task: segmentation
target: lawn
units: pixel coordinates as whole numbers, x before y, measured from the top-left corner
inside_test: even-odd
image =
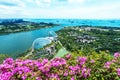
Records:
[[[62,57],[66,54],[69,53],[65,48],[61,48],[57,53],[55,56],[56,57]]]

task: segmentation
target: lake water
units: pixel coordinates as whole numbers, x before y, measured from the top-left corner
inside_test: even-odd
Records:
[[[86,20],[70,19],[23,19],[27,21],[40,22],[49,22],[58,24],[62,24],[59,26],[57,26],[49,28],[44,28],[37,30],[36,30],[25,32],[16,33],[5,35],[0,36],[0,53],[9,54],[13,56],[20,54],[24,52],[30,48],[31,48],[32,44],[33,41],[38,38],[43,37],[47,37],[49,32],[52,31],[57,31],[65,27],[66,26],[71,26],[84,25],[99,26],[103,26],[116,27],[120,27],[120,20]]]

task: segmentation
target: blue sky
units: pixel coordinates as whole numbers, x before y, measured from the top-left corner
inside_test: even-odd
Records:
[[[0,0],[0,18],[70,18],[87,19],[120,19],[120,0]]]

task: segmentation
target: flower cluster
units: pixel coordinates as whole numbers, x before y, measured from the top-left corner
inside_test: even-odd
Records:
[[[117,53],[114,53],[114,58],[110,61],[109,61],[104,64],[104,68],[108,69],[113,65],[117,63],[119,65],[120,65],[120,61],[119,63],[120,57],[120,53],[119,52],[115,52]],[[119,69],[118,70],[119,72]]]
[[[97,61],[94,59],[89,59],[88,57],[82,56],[74,56],[70,54],[68,54],[63,58],[55,58],[50,60],[46,59],[30,60],[25,60],[19,59],[13,60],[12,58],[8,58],[2,62],[4,63],[2,64],[0,64],[0,80],[74,80],[87,79],[91,78],[92,80],[91,76],[93,76],[94,72],[98,72],[96,70],[91,67],[92,66],[94,65],[96,67],[95,65]],[[113,58],[112,61],[110,61],[106,62],[102,68],[109,69],[113,63],[120,64],[119,61],[120,57],[120,53],[115,53]],[[120,77],[120,67],[117,66],[115,71],[116,71],[117,76]],[[88,65],[91,64],[93,65]]]
[[[115,52],[117,53],[114,53],[114,57],[117,58],[119,58],[120,57],[120,53],[119,52]]]
[[[118,68],[117,71],[118,76],[120,76],[120,68]]]

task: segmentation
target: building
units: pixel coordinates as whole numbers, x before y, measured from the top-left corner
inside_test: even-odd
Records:
[[[88,43],[92,42],[96,40],[96,37],[92,37],[88,35],[84,35],[82,36],[77,36],[75,40],[78,42],[87,43]]]

